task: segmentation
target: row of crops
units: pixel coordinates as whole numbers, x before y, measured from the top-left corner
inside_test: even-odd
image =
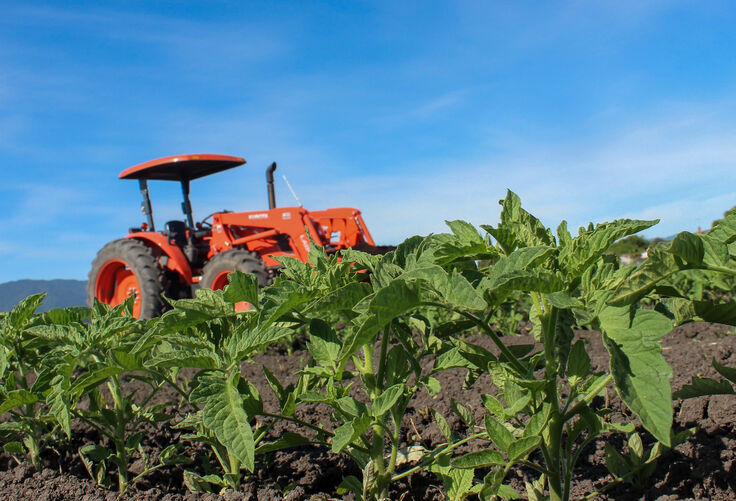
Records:
[[[682,232],[672,242],[650,249],[648,259],[639,266],[622,266],[606,251],[613,242],[652,226],[656,221],[620,220],[581,228],[574,238],[563,221],[554,233],[522,208],[517,195],[508,192],[498,226],[482,226],[485,236],[467,222],[448,222],[451,233],[410,238],[384,257],[347,249],[339,259],[313,244],[308,265],[288,258],[274,284],[260,291],[253,276],[235,273],[224,291],[199,290],[195,299],[171,300],[172,310],[146,323],[130,317],[131,301],[112,309],[100,304],[35,314],[43,295],[29,297],[0,319],[0,415],[0,439],[6,452],[39,468],[42,450],[69,447],[75,420],[96,429],[100,440],[77,451],[95,482],[122,493],[154,470],[179,464],[189,490],[217,492],[238,488],[245,477],[264,465],[262,459],[277,450],[313,444],[353,458],[363,475],[343,478],[337,493],[352,491],[358,500],[387,498],[390,483],[424,469],[441,478],[448,498],[459,501],[473,494],[482,499],[569,499],[573,473],[583,448],[604,433],[626,434],[627,454],[607,446],[607,463],[615,482],[643,482],[661,453],[688,438],[693,430],[673,431],[673,400],[717,393],[733,393],[736,370],[715,364],[724,380],[698,378],[673,396],[670,381],[673,372],[661,354],[659,339],[684,321],[703,320],[736,325],[736,306],[729,298],[736,274],[736,214],[726,217],[706,235]],[[459,403],[451,408],[467,426],[462,436],[448,426],[448,416],[432,415],[447,440],[433,450],[401,449],[405,411],[416,392],[442,393],[438,373],[457,368],[467,369],[467,385],[486,373],[501,392],[481,395],[487,412],[479,422]],[[304,336],[311,359],[289,386],[262,368],[279,404],[278,411],[268,412],[256,387],[242,376],[240,365],[269,346],[298,336]],[[146,428],[152,422],[185,430],[184,439],[210,449],[215,472],[196,474],[182,443],[173,443],[154,459],[145,456]],[[613,423],[606,409],[592,402],[611,385],[656,443],[646,451],[633,423]],[[574,329],[598,330],[610,355],[610,370],[593,373],[584,340],[575,341]],[[507,343],[522,305],[540,347]],[[330,406],[334,422],[314,425],[300,418],[300,408],[316,404]],[[523,493],[512,489],[506,478],[516,465],[539,472]],[[468,330],[490,337],[497,349],[492,352],[469,342]],[[168,386],[177,392],[181,402],[155,403],[157,393]],[[136,475],[129,473],[132,458],[142,458],[146,466]],[[235,312],[235,303],[250,302],[250,310]],[[273,433],[284,422],[297,431]],[[135,392],[123,381],[138,380]]]

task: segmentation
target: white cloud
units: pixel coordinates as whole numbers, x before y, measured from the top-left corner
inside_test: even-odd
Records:
[[[446,159],[425,164],[422,172],[398,166],[392,174],[300,186],[299,190],[306,207],[350,205],[361,208],[375,238],[385,243],[396,242],[410,235],[444,231],[443,219],[465,219],[477,224],[495,224],[499,211],[497,203],[508,187],[519,194],[525,207],[553,228],[564,218],[571,227],[625,217],[663,220],[647,233],[651,236],[668,236],[682,230],[694,231],[698,226],[707,227],[727,209],[736,204],[736,125],[721,118],[720,114],[706,113],[683,114],[681,109],[677,115],[665,114],[656,119],[629,125],[617,134],[558,145],[519,141],[501,156],[490,156],[486,159]]]
[[[444,93],[433,97],[404,110],[398,109],[394,110],[390,115],[380,116],[374,121],[379,127],[393,124],[404,123],[408,121],[427,120],[441,114],[444,111],[452,108],[462,103],[469,91],[463,89]]]

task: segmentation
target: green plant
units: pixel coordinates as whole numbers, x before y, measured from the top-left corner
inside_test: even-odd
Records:
[[[85,317],[86,309],[53,310],[42,316],[35,313],[46,294],[35,294],[23,300],[0,320],[0,410],[0,414],[9,413],[13,420],[0,422],[0,433],[3,439],[3,446],[6,451],[14,455],[25,455],[36,469],[40,469],[40,457],[43,441],[56,438],[60,427],[68,438],[71,432],[68,420],[64,416],[54,412],[59,409],[53,405],[59,397],[57,389],[52,386],[52,372],[48,370],[37,373],[37,367],[44,367],[41,362],[44,352],[48,349],[43,339],[30,334],[29,329],[42,322],[54,323]],[[44,404],[50,405],[52,409],[51,414],[45,411]]]
[[[519,199],[510,191],[504,202],[499,226],[482,226],[497,242],[494,247],[467,223],[451,222],[456,244],[444,243],[445,267],[458,263],[471,287],[461,302],[459,293],[445,296],[445,306],[464,316],[490,337],[501,352],[498,357],[478,347],[455,341],[456,349],[472,373],[488,372],[501,394],[483,396],[488,412],[481,437],[494,446],[457,457],[449,464],[458,469],[489,469],[479,493],[482,498],[519,496],[502,483],[513,465],[521,464],[539,471],[553,500],[569,498],[573,470],[583,448],[600,434],[613,431],[633,433],[633,425],[612,423],[606,419],[607,410],[598,408],[593,401],[612,381],[624,403],[638,415],[646,429],[666,448],[673,444],[671,433],[672,412],[669,381],[672,372],[663,357],[657,340],[672,329],[672,321],[660,312],[636,307],[641,296],[625,293],[631,276],[647,266],[619,268],[617,261],[603,255],[614,241],[649,227],[657,221],[621,220],[580,229],[578,236],[572,238],[564,222],[557,228],[557,237],[521,207]],[[515,291],[530,295],[533,305],[530,317],[535,324],[534,333],[544,349],[535,352],[531,346],[509,346],[488,326],[486,313]],[[583,341],[574,342],[574,327],[585,326],[599,330],[610,355],[610,373],[593,373]],[[476,262],[495,251],[499,257],[486,269],[473,269],[467,262]],[[471,307],[467,297],[484,298],[486,309]],[[654,284],[667,276],[667,272],[649,275]],[[531,456],[538,449],[540,456]]]
[[[482,310],[486,305],[480,297],[466,296],[472,288],[457,270],[447,271],[435,264],[436,241],[431,238],[414,237],[399,245],[396,250],[383,256],[373,256],[354,250],[342,252],[342,261],[313,245],[308,264],[285,258],[282,276],[266,290],[263,311],[298,324],[309,326],[308,348],[313,360],[301,373],[300,383],[295,390],[296,405],[318,403],[330,406],[333,410],[334,430],[315,437],[319,442],[326,437],[334,453],[347,453],[362,468],[362,479],[347,476],[342,483],[341,492],[352,490],[358,499],[373,500],[387,498],[390,483],[417,470],[398,473],[397,466],[405,451],[400,451],[401,422],[411,397],[423,387],[432,394],[440,391],[439,381],[434,377],[438,372],[457,366],[457,356],[448,343],[449,336],[460,333],[472,325],[441,305],[447,297],[459,295],[466,298],[471,306]],[[328,311],[338,316],[342,329],[335,329],[321,318]],[[430,355],[437,355],[432,368],[424,374],[421,369],[421,360]],[[439,456],[441,451],[432,451],[426,458]],[[365,282],[366,272],[371,282]]]
[[[108,475],[108,462],[115,466],[119,493],[125,492],[130,484],[128,468],[132,456],[137,450],[144,460],[146,466],[137,479],[162,466],[181,459],[176,455],[176,447],[168,448],[161,456],[161,464],[152,466],[140,445],[145,435],[140,429],[142,423],[156,423],[168,421],[171,417],[163,412],[166,404],[150,405],[151,400],[165,384],[177,385],[163,375],[151,371],[142,364],[149,354],[138,343],[145,330],[145,324],[131,316],[133,296],[127,301],[113,309],[98,302],[89,310],[87,322],[79,318],[68,318],[65,323],[42,323],[27,330],[31,335],[46,342],[49,348],[40,361],[40,366],[45,367],[38,375],[37,381],[47,381],[50,388],[46,399],[51,413],[68,433],[71,419],[80,419],[96,430],[113,445],[109,448],[100,443],[80,447],[79,454],[92,478],[101,485],[110,486],[111,481]],[[140,394],[123,385],[123,379],[136,379],[144,383],[149,389]]]
[[[290,419],[287,408],[284,417],[264,412],[262,399],[256,387],[241,376],[240,364],[267,345],[278,342],[292,335],[292,331],[268,318],[262,318],[259,314],[258,284],[255,277],[237,272],[231,276],[231,282],[224,291],[198,290],[195,299],[171,300],[173,309],[151,323],[148,334],[141,344],[154,346],[151,356],[145,363],[146,367],[161,372],[169,372],[169,378],[175,378],[181,368],[200,369],[188,384],[187,400],[197,410],[185,416],[175,427],[191,430],[184,438],[208,444],[223,473],[212,473],[202,476],[190,471],[185,473],[185,483],[192,491],[211,491],[215,488],[224,489],[237,489],[242,479],[242,470],[254,471],[256,455],[307,443],[306,439],[294,433],[287,433],[275,440],[267,441],[267,434],[278,419]],[[251,310],[240,313],[235,312],[234,303],[247,300],[252,306]],[[258,416],[268,418],[269,422],[255,423]]]

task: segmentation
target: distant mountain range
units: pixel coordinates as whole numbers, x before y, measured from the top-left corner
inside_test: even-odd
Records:
[[[22,280],[0,283],[0,311],[9,311],[21,300],[30,295],[45,291],[47,295],[38,311],[47,311],[54,308],[86,305],[86,281],[65,279],[47,280],[27,280]]]

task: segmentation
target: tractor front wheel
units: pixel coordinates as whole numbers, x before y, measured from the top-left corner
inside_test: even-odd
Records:
[[[264,263],[256,253],[238,249],[233,249],[216,255],[206,263],[203,269],[202,277],[199,283],[200,287],[216,290],[223,289],[228,283],[227,275],[235,271],[239,271],[248,274],[254,275],[258,281],[259,288],[269,285],[271,281],[268,271]]]
[[[149,319],[158,315],[163,311],[164,303],[161,295],[163,291],[163,274],[150,248],[138,240],[130,239],[121,239],[110,242],[101,249],[94,260],[89,274],[87,288],[88,301],[91,306],[95,299],[114,307],[125,301],[131,294],[135,294],[133,314],[136,318]]]

